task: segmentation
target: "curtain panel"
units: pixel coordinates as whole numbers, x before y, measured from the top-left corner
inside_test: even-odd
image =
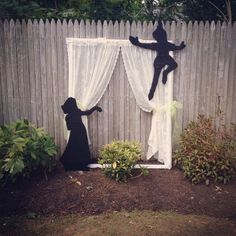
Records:
[[[153,100],[148,101],[148,93],[152,82],[154,71],[153,64],[156,52],[139,48],[134,46],[127,40],[117,40],[101,38],[92,39],[72,38],[66,38],[69,64],[69,91],[68,96],[76,98],[79,102],[80,109],[85,110],[89,109],[97,104],[103,95],[108,85],[115,67],[120,50],[121,52],[128,80],[134,94],[137,103],[140,108],[146,112],[152,112],[151,130],[148,141],[148,151],[145,158],[150,159],[152,156],[163,164],[159,167],[170,169],[171,167],[172,152],[171,133],[172,129],[171,114],[171,104],[173,100],[173,72],[169,74],[167,84],[163,85],[160,78]],[[84,123],[87,129],[87,120],[84,118]]]

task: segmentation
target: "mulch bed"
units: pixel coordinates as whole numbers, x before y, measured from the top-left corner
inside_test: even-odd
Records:
[[[90,215],[123,210],[131,211],[135,209],[143,210],[166,211],[173,211],[185,214],[201,214],[218,217],[236,219],[236,179],[227,185],[211,183],[210,186],[201,185],[193,185],[183,177],[183,173],[177,169],[167,170],[150,170],[149,175],[131,179],[126,183],[118,183],[105,177],[100,169],[94,169],[88,172],[65,172],[59,168],[49,175],[47,182],[43,174],[39,173],[27,180],[21,181],[16,184],[9,185],[1,189],[0,198],[0,216],[18,215],[31,213],[41,215],[64,215],[74,213],[84,215]]]

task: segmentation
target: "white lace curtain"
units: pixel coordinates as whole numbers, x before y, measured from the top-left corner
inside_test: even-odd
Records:
[[[172,147],[171,140],[171,116],[169,106],[173,99],[173,73],[169,74],[167,83],[165,86],[159,81],[154,97],[150,102],[147,97],[151,85],[154,72],[153,63],[156,53],[152,51],[139,48],[134,46],[127,40],[123,40],[93,39],[85,39],[67,38],[67,43],[69,63],[69,92],[68,96],[75,97],[80,103],[80,108],[84,110],[89,109],[97,104],[103,95],[108,85],[115,67],[119,52],[121,50],[127,76],[138,105],[143,110],[147,112],[152,112],[152,116],[151,129],[148,141],[148,151],[146,156],[149,160],[152,156],[164,164],[159,167],[171,169],[171,158]],[[85,125],[87,128],[87,120],[84,120]]]
[[[103,95],[108,85],[115,67],[119,52],[119,47],[111,41],[107,41],[101,38],[95,40],[91,39],[67,38],[68,59],[69,65],[69,97],[75,97],[79,102],[79,106],[81,110],[86,110],[90,109],[96,105],[99,101]],[[82,118],[88,134],[88,121],[86,116],[83,116]]]
[[[152,112],[151,130],[149,135],[148,144],[148,151],[146,156],[149,160],[152,156],[164,164],[163,168],[171,168],[172,151],[171,134],[171,117],[170,104],[173,99],[173,73],[169,74],[167,82],[165,86],[161,82],[162,75],[161,75],[153,98],[150,102],[148,99],[148,94],[151,86],[154,73],[154,69],[153,64],[156,54],[155,52],[136,47],[127,41],[122,44],[121,49],[123,59],[128,79],[135,97],[137,103],[141,109],[147,112]]]

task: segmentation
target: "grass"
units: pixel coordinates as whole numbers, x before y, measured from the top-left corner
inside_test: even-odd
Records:
[[[205,216],[187,215],[183,215],[171,212],[161,212],[139,211],[128,212],[124,211],[122,212],[115,212],[108,214],[104,214],[96,216],[90,216],[82,217],[78,215],[72,215],[56,217],[41,217],[37,216],[32,213],[26,216],[6,218],[0,218],[0,235],[8,236],[35,236],[33,235],[46,236],[60,235],[67,236],[114,236],[119,235],[126,236],[157,236],[155,235],[175,236],[179,235],[184,236],[186,235],[197,236],[205,235],[203,236],[225,236],[236,235],[236,222],[225,219],[219,219]]]

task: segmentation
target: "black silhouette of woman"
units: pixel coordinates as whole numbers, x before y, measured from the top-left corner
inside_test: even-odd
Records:
[[[64,152],[60,159],[60,160],[64,167],[65,171],[71,171],[78,170],[87,171],[90,169],[87,165],[91,163],[91,159],[90,154],[86,129],[82,121],[81,116],[85,115],[87,116],[91,114],[96,110],[100,112],[103,110],[100,107],[96,106],[89,110],[85,111],[80,110],[77,106],[75,98],[69,97],[61,107],[64,113],[67,114],[65,118],[68,131],[70,129],[70,134],[68,143]]]
[[[172,71],[177,68],[177,64],[175,60],[169,55],[169,51],[181,50],[181,49],[185,48],[185,44],[183,40],[179,46],[178,46],[174,44],[167,41],[167,34],[165,30],[164,31],[162,23],[159,19],[157,29],[153,32],[153,38],[158,42],[156,43],[140,43],[138,37],[134,37],[130,36],[129,39],[132,44],[136,46],[138,46],[145,49],[150,49],[156,51],[157,51],[157,56],[154,61],[154,75],[151,87],[148,96],[149,101],[153,98],[161,71],[166,65],[168,66],[163,72],[163,76],[162,81],[164,85],[167,81],[167,75]]]

